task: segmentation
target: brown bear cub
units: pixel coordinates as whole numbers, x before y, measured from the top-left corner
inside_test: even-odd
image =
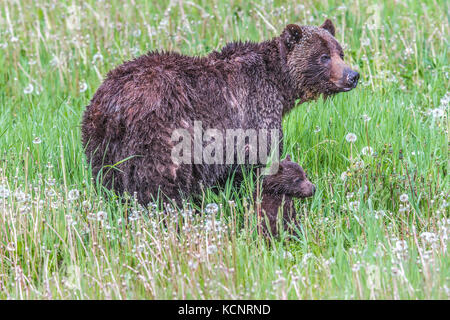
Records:
[[[293,198],[304,198],[313,196],[315,192],[315,186],[310,182],[301,166],[291,160],[288,154],[285,159],[280,162],[279,169],[276,174],[265,177],[262,183],[261,202],[257,209],[263,233],[266,237],[278,235],[280,226],[278,220],[279,211],[282,216],[282,223],[284,230],[289,230],[289,224],[299,225],[297,221],[297,214],[294,207]],[[257,193],[255,190],[254,199],[256,200]]]

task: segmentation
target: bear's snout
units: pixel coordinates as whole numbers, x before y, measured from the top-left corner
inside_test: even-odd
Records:
[[[316,188],[314,184],[307,180],[308,181],[304,181],[301,186],[300,197],[306,198],[307,197],[311,197],[315,194]]]
[[[349,69],[345,71],[346,86],[347,88],[352,89],[356,87],[360,76],[359,73],[350,69]]]

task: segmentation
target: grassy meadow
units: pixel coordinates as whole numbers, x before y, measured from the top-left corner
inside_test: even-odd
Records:
[[[326,1],[206,0],[178,1],[147,0],[105,1],[3,0],[0,5],[0,299],[416,299],[450,299],[449,214],[449,162],[448,117],[450,96],[449,87],[449,16],[445,1],[376,1],[368,0]],[[361,73],[360,83],[354,91],[297,106],[284,120],[285,152],[304,167],[317,187],[315,197],[295,203],[302,220],[302,231],[294,235],[284,234],[268,243],[257,233],[254,205],[250,199],[255,183],[251,177],[238,188],[230,186],[205,190],[202,208],[186,204],[185,209],[140,207],[131,195],[119,196],[95,184],[81,144],[80,125],[83,111],[107,72],[124,61],[153,50],[174,50],[191,55],[203,55],[237,39],[259,41],[277,36],[288,23],[319,25],[328,17],[336,25],[336,37],[344,47],[347,62]]]

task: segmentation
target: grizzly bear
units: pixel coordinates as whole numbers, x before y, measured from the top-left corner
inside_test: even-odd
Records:
[[[298,226],[297,215],[293,201],[294,198],[304,198],[313,196],[315,192],[315,186],[310,182],[301,166],[291,160],[288,154],[285,159],[281,161],[278,171],[276,174],[266,176],[263,180],[261,186],[261,191],[254,191],[253,198],[255,202],[259,199],[260,203],[256,205],[257,211],[259,218],[262,234],[267,237],[271,236],[278,236],[280,227],[287,231],[296,231],[291,226]],[[278,220],[279,213],[282,218]]]
[[[214,129],[216,133],[225,135],[227,130],[243,130],[247,133],[255,130],[276,132],[261,149],[282,150],[282,117],[292,109],[297,101],[301,103],[314,99],[321,95],[327,97],[356,87],[360,75],[345,64],[343,50],[334,37],[336,29],[328,18],[321,27],[288,24],[279,37],[259,43],[247,42],[231,42],[220,51],[215,51],[203,57],[192,57],[173,52],[152,52],[125,63],[110,71],[87,107],[82,120],[82,142],[95,179],[120,193],[136,194],[139,202],[145,205],[154,199],[163,195],[179,203],[186,196],[201,194],[202,188],[223,184],[231,174],[251,165],[266,165],[264,156],[250,161],[247,157],[239,163],[234,155],[227,161],[221,161],[222,152],[219,148],[227,149],[226,144],[222,144],[210,154],[220,160],[215,162],[202,161],[200,149],[195,147],[196,142],[205,148],[208,144],[201,135],[204,129]],[[191,161],[174,161],[173,152],[180,142],[180,136],[174,133],[181,131],[194,135],[200,130],[200,138],[191,137],[194,147],[188,142],[189,150],[183,148],[179,155]],[[235,137],[228,144],[234,151]],[[253,142],[248,135],[243,143]],[[238,133],[236,139],[242,138]]]

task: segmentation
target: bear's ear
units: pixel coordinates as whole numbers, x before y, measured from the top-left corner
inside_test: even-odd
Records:
[[[295,24],[290,24],[288,25],[287,25],[283,32],[281,37],[282,37],[284,43],[288,49],[289,50],[301,39],[302,35],[302,32],[301,27]]]
[[[285,158],[286,161],[291,161],[291,158],[289,154],[287,154]]]
[[[326,19],[324,23],[320,27],[326,30],[333,36],[335,36],[335,28],[333,24],[330,19]]]

